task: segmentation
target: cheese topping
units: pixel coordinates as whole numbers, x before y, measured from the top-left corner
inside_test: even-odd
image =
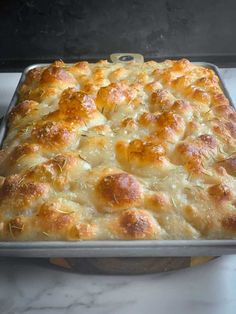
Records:
[[[75,240],[122,239],[127,240],[150,239],[215,239],[236,238],[236,113],[221,90],[218,77],[212,70],[192,64],[186,59],[174,61],[137,63],[133,62],[113,64],[103,60],[93,64],[83,61],[70,66],[58,60],[46,68],[35,68],[29,71],[19,91],[19,102],[9,115],[8,130],[0,156],[0,240]]]

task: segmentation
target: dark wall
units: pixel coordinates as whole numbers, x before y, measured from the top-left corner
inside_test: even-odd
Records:
[[[208,61],[223,62],[236,62],[236,0],[230,0],[158,0],[126,0],[111,1],[105,0],[89,0],[85,1],[67,0],[48,1],[24,0],[1,0],[0,5],[0,62],[2,66],[16,63],[21,64],[33,61],[49,60],[59,58],[69,60],[107,57],[112,52],[139,52],[148,57],[163,58],[177,56],[185,56]]]

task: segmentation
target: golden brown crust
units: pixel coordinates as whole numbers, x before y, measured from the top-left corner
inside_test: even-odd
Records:
[[[73,119],[78,119],[91,117],[89,116],[96,111],[96,107],[94,102],[92,98],[85,93],[72,88],[67,88],[62,94],[59,103],[59,107],[60,111],[69,117]]]
[[[8,120],[10,124],[16,124],[18,120],[20,123],[21,121],[21,119],[28,115],[31,115],[33,111],[36,111],[38,107],[39,104],[36,102],[32,100],[26,100],[24,101],[13,108],[9,115]]]
[[[108,116],[118,107],[122,106],[122,105],[126,106],[135,98],[136,94],[136,93],[135,89],[123,83],[111,83],[111,84],[105,87],[100,88],[97,95],[96,99],[96,103],[98,110]]]
[[[125,211],[120,218],[120,225],[123,230],[123,233],[128,236],[126,237],[138,238],[144,236],[145,233],[149,230],[150,226],[150,225],[149,221],[146,216],[140,214],[140,212],[134,211]]]
[[[33,100],[41,102],[41,101],[48,100],[52,97],[57,95],[61,93],[61,90],[66,89],[64,88],[75,86],[77,82],[73,75],[65,68],[65,64],[61,61],[57,61],[48,67],[44,68],[37,68],[30,70],[27,74],[26,79],[20,89],[20,99],[25,100]]]
[[[103,203],[105,208],[110,207],[113,211],[128,208],[132,206],[135,206],[139,204],[141,199],[141,189],[139,184],[133,176],[126,173],[119,173],[106,176],[100,180],[97,186],[98,197],[100,198]],[[101,209],[104,210],[104,208]]]
[[[24,143],[24,144],[16,146],[13,151],[10,158],[11,161],[14,162],[20,158],[25,155],[29,155],[38,152],[40,148],[38,145],[34,144]]]
[[[188,171],[192,173],[201,173],[205,171],[206,171],[204,164],[205,159],[207,159],[213,155],[215,151],[217,146],[217,142],[215,138],[211,135],[205,134],[203,134],[199,136],[193,141],[180,143],[177,147],[175,158],[179,158],[180,162],[184,164],[187,170]]]
[[[25,172],[25,178],[31,181],[36,181],[48,183],[56,189],[65,189],[66,185],[70,183],[74,179],[78,178],[83,172],[89,169],[89,165],[77,154],[67,153],[59,154],[45,162],[39,164],[33,167]]]
[[[157,230],[154,220],[150,214],[147,211],[143,210],[127,210],[123,212],[122,213],[119,218],[119,225],[117,225],[121,228],[118,228],[121,237],[127,239],[153,239],[156,235],[158,233]]]
[[[236,232],[236,215],[233,215],[225,217],[222,219],[222,225],[225,229],[234,233]]]
[[[47,148],[56,147],[62,147],[69,144],[70,140],[73,135],[73,131],[70,126],[65,123],[61,122],[48,122],[40,123],[32,128],[32,140],[41,145]]]
[[[171,93],[166,90],[162,89],[161,89],[152,93],[150,97],[150,110],[151,112],[155,112],[159,110],[161,111],[166,110],[164,111],[169,110],[174,100],[175,99]]]
[[[219,202],[222,205],[221,203],[224,201],[229,201],[233,199],[233,194],[229,186],[223,183],[219,183],[221,184],[214,185],[208,188],[208,192],[209,194],[218,204],[219,206]]]
[[[24,208],[28,206],[32,206],[34,202],[38,199],[42,198],[44,195],[48,193],[49,189],[48,185],[42,183],[32,182],[25,181],[25,177],[18,174],[7,177],[6,178],[0,190],[0,201],[1,207],[6,206],[6,211],[8,206],[13,207],[13,209],[18,209]]]
[[[0,240],[70,240],[122,239],[126,240],[159,239],[211,239],[236,238],[236,219],[234,214],[236,202],[236,113],[221,89],[218,77],[212,70],[193,64],[186,59],[169,60],[159,63],[151,61],[140,64],[133,62],[111,64],[104,59],[94,64],[83,61],[70,65],[60,60],[46,67],[32,69],[28,72],[19,92],[19,104],[9,113],[7,135],[0,153]]]
[[[135,139],[128,144],[125,142],[117,142],[116,149],[116,153],[117,159],[124,168],[134,173],[141,175],[148,176],[157,175],[161,173],[165,173],[172,167],[166,155],[165,149],[160,143],[156,143],[150,140],[144,141],[138,140],[140,139]]]
[[[57,87],[58,82],[63,82],[71,84],[77,83],[76,82],[73,76],[71,75],[62,68],[57,66],[52,66],[47,68],[43,71],[40,82],[42,83],[40,84],[53,85],[55,84]]]
[[[160,137],[164,139],[174,140],[175,142],[176,136],[179,140],[183,135],[185,130],[185,124],[183,119],[180,115],[170,112],[166,113],[166,112],[156,117],[157,118],[156,122],[157,126],[157,130],[156,132],[158,137]]]
[[[68,240],[89,240],[96,239],[97,231],[97,226],[94,224],[88,223],[79,223],[75,225],[71,228],[68,236]]]
[[[147,194],[145,198],[145,203],[146,207],[158,213],[164,213],[171,212],[172,208],[172,205],[171,200],[168,194],[164,192],[160,191],[150,194]]]
[[[53,233],[57,234],[57,231],[61,231],[62,229],[65,233],[65,229],[67,229],[72,225],[74,212],[69,209],[71,208],[61,208],[60,204],[52,202],[48,202],[50,203],[45,203],[40,207],[38,213],[37,211],[37,216],[39,220],[39,224],[42,223],[43,225],[44,232],[49,233],[47,234]]]

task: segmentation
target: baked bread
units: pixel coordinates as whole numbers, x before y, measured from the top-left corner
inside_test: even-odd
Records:
[[[215,239],[236,238],[236,114],[220,87],[218,78],[212,70],[191,63],[185,59],[175,61],[135,63],[110,63],[102,60],[94,64],[82,61],[70,66],[58,60],[46,68],[35,68],[29,71],[19,91],[19,102],[9,115],[8,130],[0,156],[0,240],[90,240],[121,239],[129,240],[148,239]]]

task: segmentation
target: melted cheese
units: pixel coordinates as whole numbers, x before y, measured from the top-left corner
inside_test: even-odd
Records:
[[[183,59],[175,61],[136,63],[110,63],[105,60],[92,64],[84,61],[69,65],[57,61],[45,68],[36,68],[29,71],[19,91],[19,102],[9,115],[8,130],[0,156],[0,240],[79,240],[104,239],[209,239],[236,238],[236,114],[221,89],[218,78],[212,70],[201,67]]]

